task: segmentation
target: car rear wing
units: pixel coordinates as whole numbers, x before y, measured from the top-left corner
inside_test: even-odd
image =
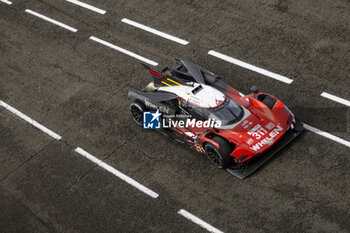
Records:
[[[168,68],[163,69],[163,71],[159,71],[157,70],[153,67],[147,64],[143,63],[141,63],[150,73],[156,84],[161,85],[162,85],[162,80],[163,80],[165,76],[166,75],[162,72]]]

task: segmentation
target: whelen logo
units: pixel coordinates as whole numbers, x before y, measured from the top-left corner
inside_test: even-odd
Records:
[[[275,140],[274,139],[282,130],[283,132],[283,128],[278,124],[265,138],[251,147],[250,148],[255,151],[258,151],[266,145],[270,145],[274,143]],[[259,130],[256,130],[262,135],[264,135],[264,133]]]
[[[170,109],[166,107],[162,106],[159,106],[154,104],[146,99],[145,100],[145,104],[147,107],[161,111],[161,112],[170,113]]]

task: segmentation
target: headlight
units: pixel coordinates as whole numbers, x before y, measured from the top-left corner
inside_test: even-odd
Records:
[[[295,118],[294,115],[287,106],[285,106],[285,110],[288,115],[292,115],[293,118]]]
[[[286,105],[285,107],[285,110],[288,115],[289,116],[287,122],[287,126],[293,119],[293,122],[290,126],[293,130],[294,127],[294,124],[293,123],[295,123],[295,119],[294,115],[289,109]]]

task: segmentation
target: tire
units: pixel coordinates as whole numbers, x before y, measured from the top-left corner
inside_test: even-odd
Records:
[[[130,104],[130,112],[134,121],[140,126],[142,127],[143,125],[143,112],[147,110],[147,109],[143,103],[141,101],[137,100],[136,101]]]
[[[211,139],[219,144],[219,150],[211,143],[206,143],[204,147],[208,158],[215,166],[221,169],[223,169],[227,168],[230,164],[231,163],[230,158],[230,153],[232,152],[233,148],[231,144],[230,144],[224,139],[218,136],[214,137]]]

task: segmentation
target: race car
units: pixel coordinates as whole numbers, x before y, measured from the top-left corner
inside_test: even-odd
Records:
[[[171,139],[205,155],[218,168],[225,169],[230,173],[241,179],[247,177],[275,155],[278,151],[303,132],[303,123],[298,121],[288,107],[275,97],[259,91],[258,87],[252,85],[250,94],[245,95],[230,86],[215,74],[184,59],[176,58],[175,63],[171,68],[166,67],[161,72],[146,64],[142,64],[149,72],[153,80],[141,91],[129,91],[128,98],[133,100],[130,106],[130,110],[132,117],[137,124],[145,128],[146,113],[153,113],[153,120],[159,117],[163,120],[157,130]]]

